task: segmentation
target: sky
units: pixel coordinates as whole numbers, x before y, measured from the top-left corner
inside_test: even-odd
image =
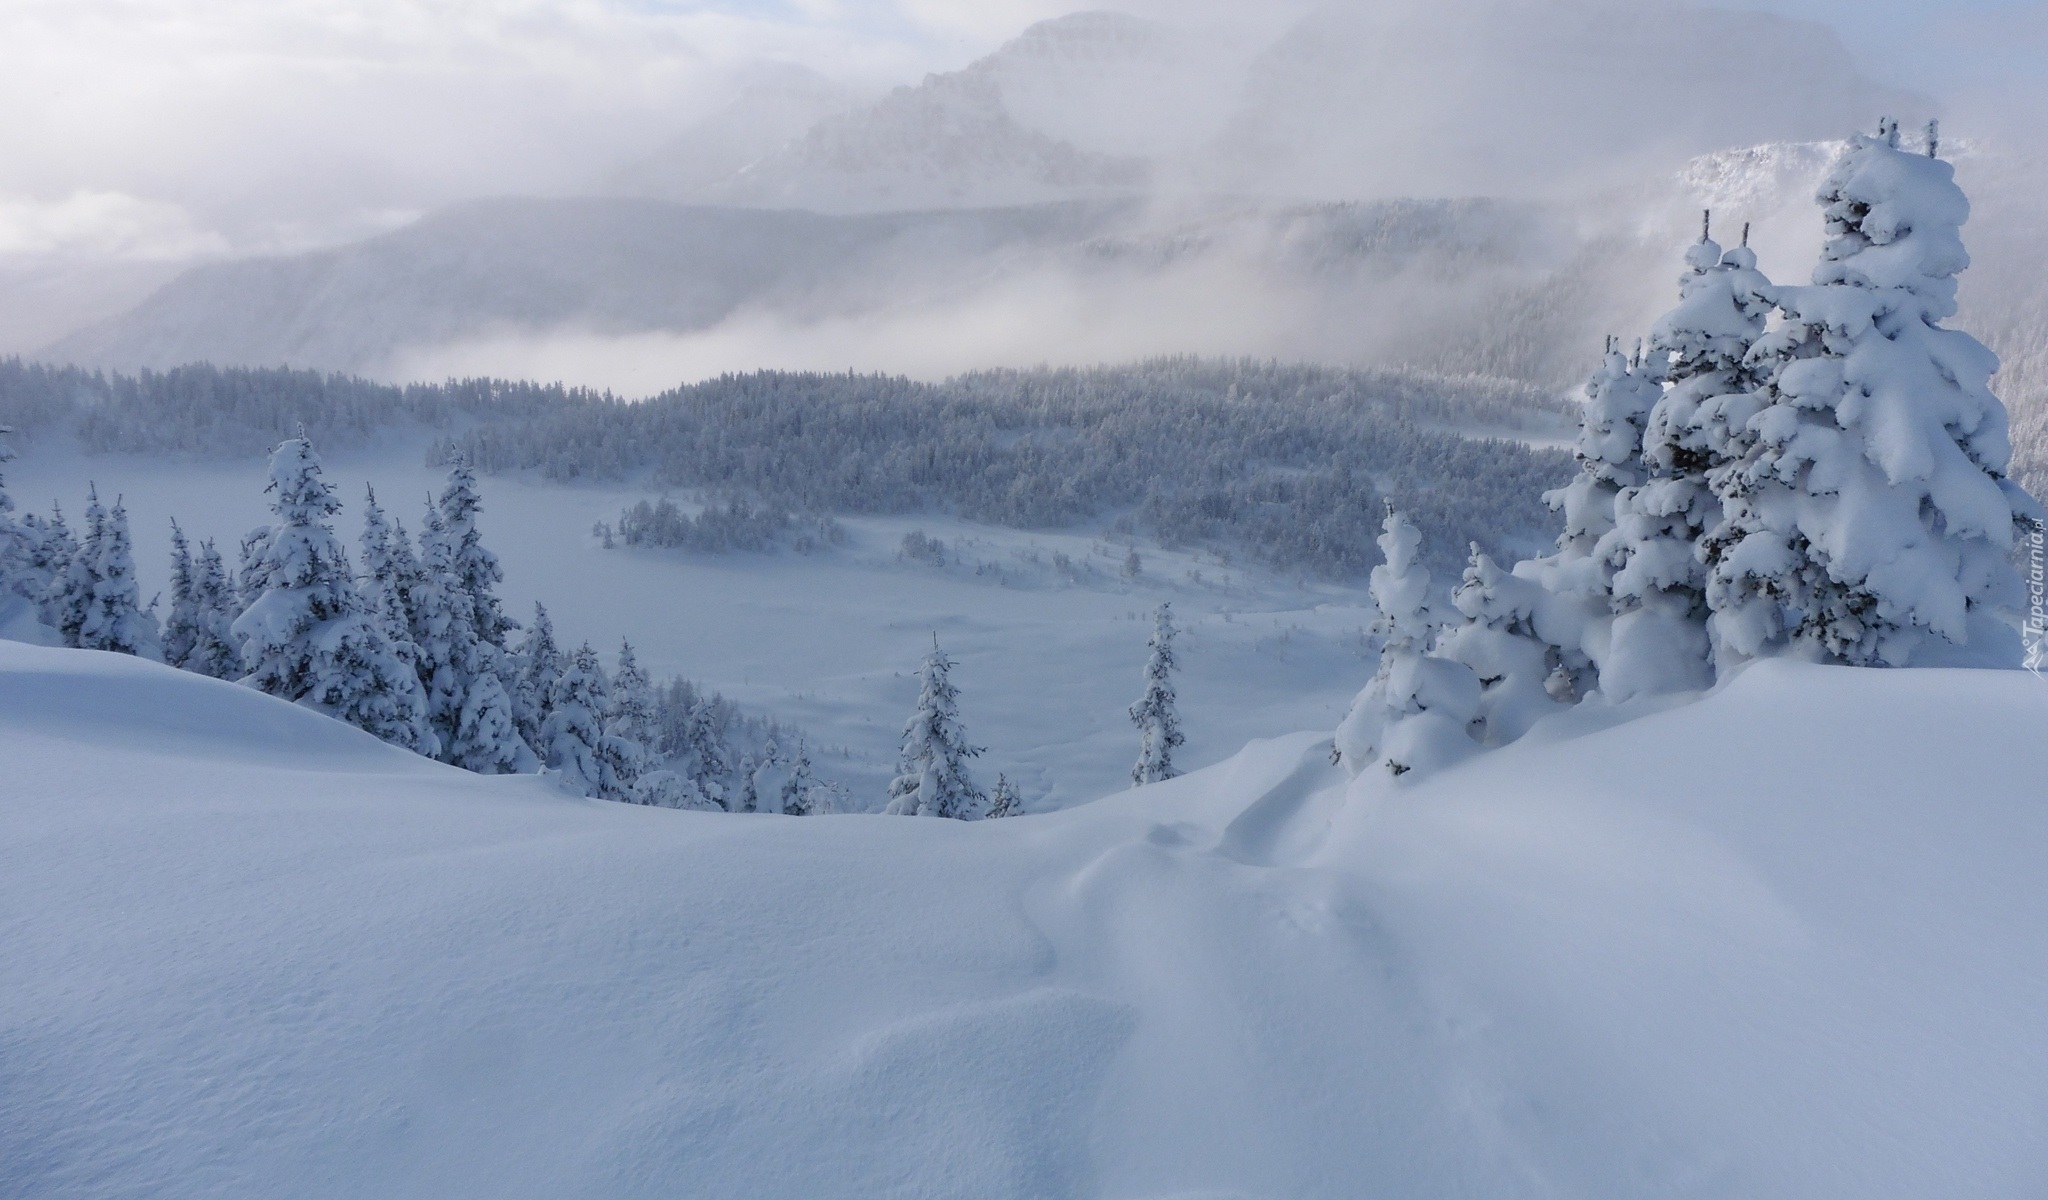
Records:
[[[433,207],[477,195],[575,193],[715,108],[754,63],[796,63],[873,92],[970,62],[1035,20],[1072,10],[1074,0],[7,0],[0,10],[0,265],[34,259],[171,262],[333,243],[391,227]],[[1877,77],[1992,111],[2048,116],[2048,0],[1763,0],[1753,6],[1832,25]],[[1120,8],[1268,29],[1297,0],[1121,0]]]

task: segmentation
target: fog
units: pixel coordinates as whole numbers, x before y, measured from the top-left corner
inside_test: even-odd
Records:
[[[1539,201],[1579,223],[1565,239],[1497,270],[1439,272],[1290,262],[1286,239],[1165,260],[1156,271],[1102,270],[1045,252],[976,258],[943,287],[856,297],[837,279],[829,297],[755,296],[696,328],[638,328],[571,315],[545,324],[476,320],[458,337],[328,364],[398,376],[468,370],[564,377],[635,392],[706,374],[764,366],[887,369],[929,375],[982,366],[1203,351],[1367,361],[1398,357],[1547,372],[1546,365],[1443,346],[1559,263],[1613,241],[1678,238],[1708,182],[1674,180],[1689,156],[1733,146],[1839,137],[1886,112],[1914,122],[1939,112],[1955,134],[2032,147],[2047,109],[2048,3],[1776,0],[1714,8],[1649,0],[1342,0],[1327,3],[1133,0],[1102,5],[1135,21],[1029,27],[1074,10],[1053,0],[800,0],[794,3],[661,3],[644,0],[22,0],[0,7],[0,133],[0,352],[30,352],[135,305],[188,265],[354,244],[478,196],[640,195],[696,203],[874,212],[1144,194],[1151,205],[1127,238],[1170,238],[1229,203],[1257,209],[1411,196],[1492,196]],[[1723,209],[1757,208],[1759,246],[1796,276],[1818,223],[1783,203],[1806,183],[1792,179],[1769,198],[1727,197]],[[1662,269],[1604,304],[1581,305],[1571,338],[1630,320],[1664,288]],[[1579,264],[1579,281],[1619,279]]]

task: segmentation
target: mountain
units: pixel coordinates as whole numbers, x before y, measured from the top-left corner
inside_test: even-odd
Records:
[[[1139,193],[1150,181],[1150,138],[1170,114],[1160,111],[1190,67],[1179,36],[1164,25],[1113,13],[1081,13],[1037,24],[993,54],[959,71],[928,76],[920,85],[898,88],[876,102],[828,117],[726,180],[685,197],[729,203],[848,212],[1009,205]],[[1125,106],[1125,98],[1147,96],[1154,102]]]
[[[1998,1200],[2035,1191],[2042,1178],[2035,1101],[2048,1060],[2048,895],[2039,887],[2048,692],[2022,672],[1854,669],[1762,662],[1703,700],[1665,711],[1591,714],[1413,785],[1342,779],[1319,732],[1256,743],[1215,768],[1057,813],[978,823],[871,816],[795,818],[659,810],[569,798],[538,777],[482,778],[415,758],[300,707],[128,657],[0,643],[0,1009],[7,1035],[0,1187],[9,1197],[364,1197],[976,1196],[996,1200],[1099,1196],[1353,1197],[1714,1195]]]
[[[1880,114],[1927,114],[1932,102],[1860,76],[1845,47],[1825,27],[1752,12],[1617,0],[1456,0],[1429,4],[1332,4],[1307,16],[1247,66],[1241,106],[1193,170],[1218,190],[1322,198],[1399,195],[1574,195],[1673,167],[1686,158],[1733,145],[1828,138],[1871,125]]]
[[[1015,204],[1151,192],[1291,199],[1574,193],[1730,145],[1837,137],[1884,114],[1926,114],[1930,100],[1867,80],[1825,27],[1756,13],[1602,0],[1460,0],[1439,4],[1324,4],[1264,42],[1190,20],[1173,24],[1109,12],[1082,12],[1038,23],[980,61],[823,117],[799,135],[782,125],[764,131],[755,154],[723,180],[709,180],[699,163],[733,158],[679,147],[657,155],[688,177],[653,195],[696,202],[853,211]],[[802,107],[767,89],[722,121],[729,134]]]
[[[432,346],[493,332],[573,328],[601,334],[707,327],[745,305],[826,308],[898,289],[921,291],[959,283],[962,273],[987,272],[1002,254],[1033,246],[1070,244],[1103,228],[1119,211],[1113,206],[1055,205],[1010,209],[844,216],[712,208],[628,199],[505,199],[460,205],[390,234],[341,248],[279,258],[244,260],[194,267],[127,313],[58,340],[41,357],[128,369],[201,361],[375,371],[407,347]]]

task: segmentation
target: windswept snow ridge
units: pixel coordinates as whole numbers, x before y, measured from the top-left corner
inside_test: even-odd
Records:
[[[851,816],[804,821],[659,810],[571,798],[534,778],[486,778],[435,765],[268,696],[123,656],[0,644],[0,1191],[10,1196],[1177,1197],[1537,1196],[2014,1197],[2048,1184],[2040,1121],[2048,1072],[2048,903],[2036,867],[2047,847],[2048,691],[2023,672],[1875,671],[1760,662],[1700,703],[1649,715],[1582,708],[1508,747],[1408,787],[1373,774],[1346,785],[1318,734],[1257,743],[1222,765],[1066,812],[981,824]]]

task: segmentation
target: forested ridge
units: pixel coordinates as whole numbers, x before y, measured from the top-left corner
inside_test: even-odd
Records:
[[[1570,403],[1508,380],[1175,357],[1119,367],[983,371],[932,384],[892,376],[765,372],[721,377],[637,401],[556,385],[477,380],[399,387],[310,372],[197,366],[125,376],[8,361],[0,364],[0,420],[30,433],[69,427],[88,450],[221,456],[259,455],[300,429],[332,450],[365,444],[398,430],[430,431],[436,461],[459,453],[484,472],[531,471],[554,481],[631,479],[805,514],[864,514],[936,511],[1015,528],[1058,528],[1098,520],[1172,544],[1234,546],[1273,566],[1338,578],[1356,577],[1376,561],[1371,542],[1387,498],[1408,510],[1452,563],[1470,541],[1502,553],[1548,538],[1555,522],[1539,495],[1571,474],[1569,455],[1516,441],[1516,434],[1553,436],[1565,429]]]

